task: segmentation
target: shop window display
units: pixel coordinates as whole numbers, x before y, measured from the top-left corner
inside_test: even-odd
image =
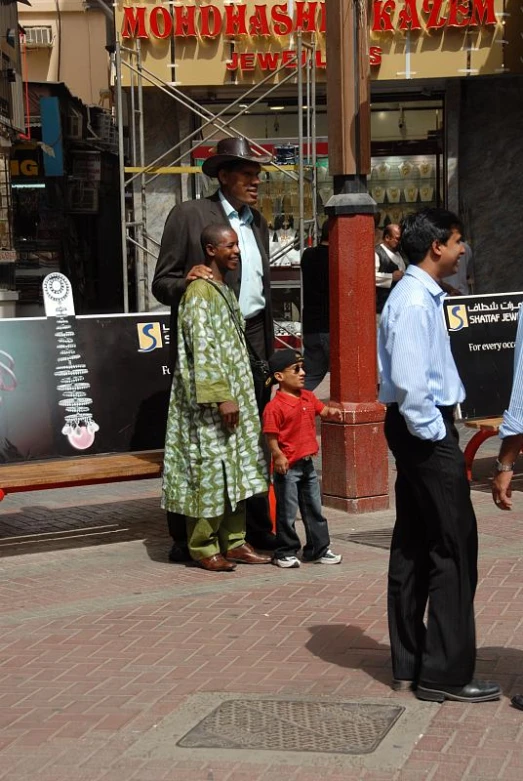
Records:
[[[383,228],[390,223],[398,223],[406,215],[425,207],[435,207],[441,203],[438,176],[438,159],[436,155],[393,155],[381,158],[373,156],[371,166],[371,174],[368,181],[369,192],[378,205],[380,212],[379,227]]]

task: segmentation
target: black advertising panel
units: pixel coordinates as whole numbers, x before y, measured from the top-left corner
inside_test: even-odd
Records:
[[[519,309],[523,300],[523,293],[516,292],[489,295],[465,296],[445,299],[444,314],[451,341],[452,352],[468,396],[460,408],[464,418],[491,417],[501,416],[508,405],[512,384],[514,349]]]
[[[143,314],[73,317],[26,318],[0,320],[0,462],[155,449],[163,448],[170,384],[168,363],[169,347],[169,315],[148,313]]]

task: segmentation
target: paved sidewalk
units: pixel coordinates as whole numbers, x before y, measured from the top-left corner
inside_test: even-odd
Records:
[[[523,775],[523,713],[512,709],[507,697],[523,688],[523,632],[521,598],[523,590],[523,495],[515,493],[516,512],[499,513],[490,500],[486,478],[498,443],[485,443],[475,471],[480,479],[473,494],[481,532],[480,580],[477,599],[478,673],[501,681],[505,696],[498,702],[476,705],[419,703],[412,695],[391,692],[385,599],[387,550],[346,540],[348,534],[392,529],[393,510],[356,517],[328,511],[334,548],[345,555],[341,566],[308,565],[296,570],[242,566],[233,574],[209,574],[197,568],[168,563],[164,516],[158,506],[159,480],[12,495],[0,504],[0,779],[7,781],[226,781],[350,781],[354,779],[420,781],[502,779],[520,781]],[[276,698],[326,705],[339,702],[401,706],[401,715],[375,752],[357,755],[257,750],[184,748],[176,744],[204,716],[229,699],[248,701],[252,714],[260,704]]]

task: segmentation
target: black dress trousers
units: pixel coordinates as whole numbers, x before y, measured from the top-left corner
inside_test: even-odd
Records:
[[[246,499],[246,539],[253,547],[264,550],[274,550],[276,538],[272,531],[272,523],[270,519],[268,498],[267,494],[258,494]],[[265,313],[261,313],[251,319],[246,320],[246,335],[250,344],[260,359],[268,360],[265,330]],[[258,401],[260,418],[264,408],[270,399],[271,393],[270,386]],[[268,465],[270,462],[270,455],[263,436],[262,441]]]
[[[424,441],[410,434],[396,404],[387,408],[384,433],[397,465],[396,498],[396,521],[391,545],[388,584],[388,617],[394,678],[419,681],[426,684],[467,685],[473,677],[476,653],[475,627],[473,602],[477,581],[477,524],[471,501],[463,454],[459,446],[451,408],[441,408],[446,428],[446,437],[438,442]]]

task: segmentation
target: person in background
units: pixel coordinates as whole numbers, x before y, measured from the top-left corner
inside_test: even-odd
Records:
[[[497,507],[502,510],[512,510],[512,479],[517,458],[523,446],[523,320],[520,314],[518,324],[514,355],[514,361],[513,380],[509,406],[504,412],[502,425],[499,430],[499,435],[502,441],[498,457],[495,462],[494,475],[492,483],[492,496]],[[515,694],[510,702],[517,708],[523,711],[523,694]]]
[[[306,390],[312,391],[321,383],[330,368],[330,335],[329,312],[329,223],[327,219],[322,225],[319,244],[304,251],[301,262],[302,278],[303,304],[302,325],[304,353],[305,382],[304,386]]]
[[[471,285],[473,285],[473,260],[472,249],[468,243],[462,242],[464,252],[459,261],[458,269],[456,273],[446,278],[445,283],[453,290],[448,290],[449,295],[470,295],[471,291]]]
[[[260,441],[260,423],[240,309],[234,293],[225,283],[225,274],[236,271],[240,258],[237,234],[227,225],[212,224],[203,230],[201,239],[207,266],[212,272],[212,279],[199,278],[190,285],[181,300],[178,315],[178,359],[175,365],[167,423],[162,498],[163,509],[185,516],[188,549],[192,559],[206,571],[227,572],[234,570],[237,563],[254,564],[270,563],[271,557],[259,554],[247,543],[244,499],[267,489],[267,468]]]
[[[390,551],[388,583],[388,618],[395,689],[415,689],[418,699],[439,702],[450,700],[474,703],[498,699],[502,691],[497,683],[474,679],[476,652],[474,601],[477,579],[477,527],[464,460],[454,422],[454,408],[466,395],[454,361],[442,313],[444,293],[439,283],[455,271],[463,252],[459,217],[443,209],[425,209],[407,216],[401,223],[401,245],[409,263],[404,277],[391,293],[381,315],[379,334],[380,401],[386,405],[385,435],[396,462],[396,519]]]
[[[331,551],[327,520],[322,513],[320,486],[312,458],[318,451],[315,423],[316,414],[326,418],[342,420],[341,409],[326,406],[311,392],[304,389],[305,374],[302,354],[289,348],[274,352],[268,362],[279,389],[274,397],[265,408],[263,416],[263,428],[273,460],[274,473],[273,477],[276,500],[276,547],[273,563],[282,568],[298,568],[301,562],[297,557],[301,544],[295,528],[296,516],[299,507],[306,534],[306,543],[303,549],[303,561],[324,564],[340,564],[342,556]]]
[[[271,156],[256,155],[244,137],[224,138],[218,142],[215,153],[204,161],[202,168],[204,174],[218,179],[219,187],[211,197],[187,201],[174,207],[168,215],[163,234],[159,256],[152,284],[152,292],[160,302],[171,307],[171,371],[176,364],[177,328],[177,314],[179,303],[189,284],[199,278],[212,278],[201,245],[201,232],[207,225],[228,223],[238,234],[241,256],[235,269],[226,273],[225,280],[238,298],[241,311],[246,323],[246,335],[261,359],[267,359],[273,349],[274,334],[270,291],[269,234],[266,220],[256,208],[260,181],[261,165],[270,161]],[[262,549],[273,549],[274,543],[267,498],[254,496],[247,501],[247,526],[249,543]],[[185,534],[185,518],[168,511],[167,520],[173,543],[169,556],[170,561],[181,561],[189,559]],[[262,388],[260,409],[270,399],[270,390],[265,395]]]
[[[509,405],[508,409],[504,412],[502,424],[499,430],[499,435],[502,441],[499,454],[495,464],[495,473],[492,485],[492,493],[495,504],[502,510],[512,510],[511,485],[516,460],[523,446],[523,320],[520,313],[518,324],[514,355],[513,381]]]
[[[375,273],[376,295],[376,314],[381,313],[391,291],[399,280],[404,276],[406,265],[403,257],[399,250],[401,235],[400,225],[390,224],[383,229],[382,242],[375,247]]]

